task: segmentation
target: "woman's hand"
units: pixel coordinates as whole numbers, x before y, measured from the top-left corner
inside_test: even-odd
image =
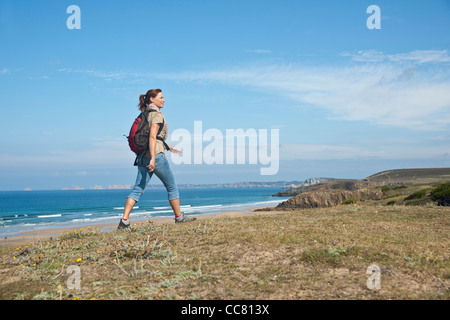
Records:
[[[153,156],[152,158],[149,165],[146,167],[150,170],[148,171],[151,172],[155,169],[155,159]]]
[[[175,147],[170,147],[170,151],[173,153],[181,155],[182,153],[183,152],[179,149]]]

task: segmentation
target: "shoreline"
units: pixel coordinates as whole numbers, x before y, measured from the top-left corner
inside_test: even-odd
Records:
[[[99,228],[101,232],[111,232],[117,227],[118,223],[102,223],[94,224],[87,226],[82,226],[62,228],[53,228],[41,230],[23,232],[13,236],[0,238],[0,249],[6,249],[24,245],[29,245],[41,241],[45,241],[50,239],[59,237],[62,233],[71,232],[75,230],[91,228]],[[265,211],[256,211],[256,209],[273,208],[276,206],[271,206],[267,207],[256,207],[250,208],[240,211],[232,211],[209,214],[205,214],[196,216],[197,220],[201,220],[219,218],[229,218],[258,215],[270,213],[271,214],[275,214],[283,211],[273,211],[269,210]],[[145,223],[149,221],[155,222],[157,224],[175,223],[173,217],[161,217],[159,218],[155,218],[132,221],[129,222],[133,225],[137,225]]]

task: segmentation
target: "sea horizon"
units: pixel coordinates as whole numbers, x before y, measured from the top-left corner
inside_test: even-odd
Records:
[[[234,182],[212,183],[191,183],[177,184],[178,188],[237,188],[258,187],[271,188],[269,187],[289,188],[313,184],[324,181],[331,180],[340,180],[336,178],[322,177],[314,177],[303,180],[297,180],[287,181],[283,180],[273,181],[248,181]],[[106,187],[101,185],[85,186],[74,185],[70,187],[46,188],[37,188],[26,187],[22,189],[1,189],[0,192],[14,191],[12,192],[21,191],[64,191],[101,190],[129,190],[135,185],[131,184],[111,184]],[[164,185],[160,183],[156,184],[149,184],[146,189],[165,189]]]

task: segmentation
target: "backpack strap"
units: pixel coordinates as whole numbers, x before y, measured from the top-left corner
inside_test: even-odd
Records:
[[[155,139],[162,141],[166,150],[169,151],[170,151],[170,147],[168,145],[164,140],[163,138],[157,136],[157,138]]]
[[[169,151],[170,151],[170,147],[168,145],[164,140],[163,138],[159,137],[159,135],[161,132],[164,126],[165,122],[165,118],[163,116],[163,122],[158,131],[156,137],[156,139],[162,141],[166,150]],[[147,109],[143,112],[148,111],[149,113],[152,112],[157,112],[156,110],[152,109]]]

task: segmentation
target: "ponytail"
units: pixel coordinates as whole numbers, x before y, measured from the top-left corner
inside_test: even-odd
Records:
[[[145,94],[141,94],[139,98],[139,102],[138,106],[141,111],[145,110],[146,106],[147,108],[148,103],[146,101],[146,96]]]

